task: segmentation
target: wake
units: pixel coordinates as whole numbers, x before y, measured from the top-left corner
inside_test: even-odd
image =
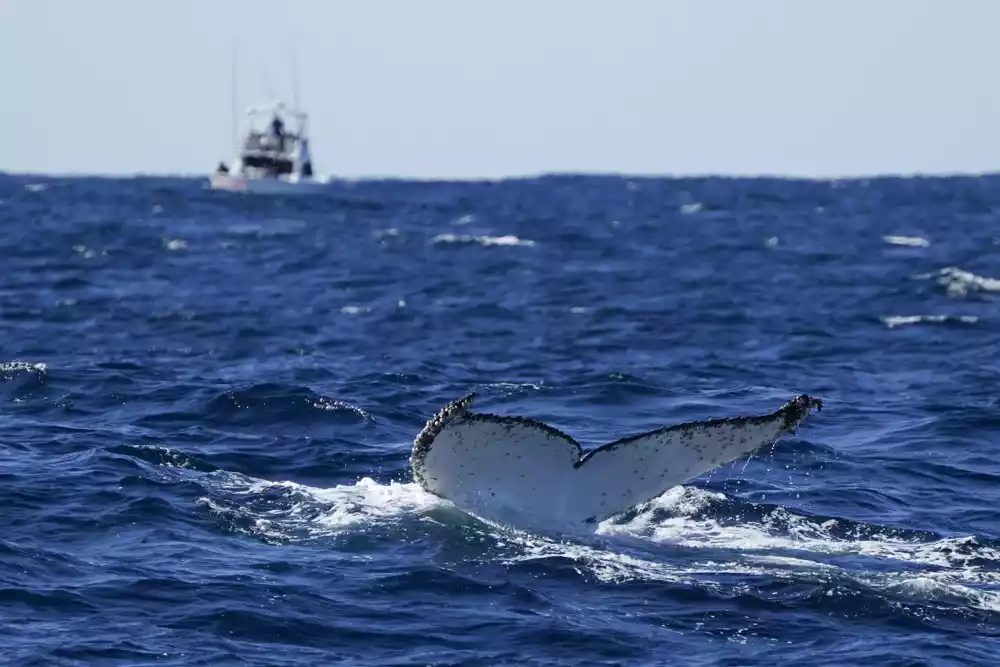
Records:
[[[945,603],[972,610],[1000,613],[1000,545],[973,536],[941,537],[918,531],[864,524],[843,519],[817,518],[782,507],[772,507],[751,522],[740,521],[740,517],[755,514],[749,502],[692,486],[677,486],[639,508],[626,520],[612,518],[598,523],[589,534],[569,528],[556,534],[522,529],[474,516],[412,483],[381,484],[369,478],[323,490],[289,482],[268,482],[221,470],[201,476],[213,491],[200,502],[227,530],[247,534],[271,544],[350,543],[353,554],[361,537],[369,550],[454,542],[460,553],[451,567],[470,561],[498,563],[512,568],[543,567],[563,561],[571,562],[579,574],[606,583],[637,581],[679,584],[721,592],[762,579],[831,587],[863,588],[887,598],[933,605]],[[733,575],[745,583],[732,583]]]

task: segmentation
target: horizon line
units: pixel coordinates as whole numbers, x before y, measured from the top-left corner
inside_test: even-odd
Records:
[[[648,180],[704,180],[708,179],[757,180],[761,179],[822,182],[839,181],[863,181],[891,179],[908,179],[979,178],[1000,175],[1000,166],[993,171],[957,170],[927,171],[899,171],[807,174],[790,172],[725,172],[635,172],[588,170],[547,170],[492,176],[477,175],[469,176],[422,176],[399,174],[373,174],[351,175],[321,174],[331,185],[340,182],[361,182],[400,181],[433,183],[454,182],[465,182],[472,183],[514,181],[564,177],[597,177]],[[81,179],[164,179],[197,180],[210,178],[210,172],[173,172],[165,171],[119,172],[53,171],[31,170],[16,171],[0,168],[0,176],[19,178]]]

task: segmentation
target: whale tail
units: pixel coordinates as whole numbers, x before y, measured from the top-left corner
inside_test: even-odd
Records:
[[[822,410],[822,400],[804,394],[795,397],[774,412],[765,415],[703,420],[665,427],[616,440],[584,454],[578,442],[558,429],[533,419],[472,412],[474,392],[448,404],[430,420],[415,440],[410,459],[415,479],[426,491],[448,499],[464,510],[488,518],[570,523],[588,523],[602,520],[656,497],[670,488],[773,443],[782,435],[794,433],[812,409]]]

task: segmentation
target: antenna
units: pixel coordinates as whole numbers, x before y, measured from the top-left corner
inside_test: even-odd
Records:
[[[274,96],[266,66],[260,73],[261,82],[265,92],[265,98],[268,102],[267,103],[272,105],[277,101]]]
[[[231,79],[230,86],[231,100],[230,119],[232,148],[234,152],[238,152],[239,146],[237,124],[237,110],[238,106],[237,97],[237,68],[238,50],[237,37],[233,36],[231,44]]]
[[[293,91],[293,105],[296,111],[297,112],[301,111],[298,82],[297,74],[296,57],[295,47],[293,42],[289,42],[289,52]]]

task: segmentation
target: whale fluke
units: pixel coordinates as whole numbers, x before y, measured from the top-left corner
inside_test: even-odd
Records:
[[[528,418],[471,412],[470,406],[476,396],[475,392],[450,403],[431,418],[414,441],[410,460],[415,479],[424,490],[454,503],[461,509],[484,518],[520,523],[583,524],[598,522],[658,496],[670,488],[775,442],[783,434],[794,433],[813,408],[822,409],[822,400],[804,394],[795,397],[771,414],[696,421],[665,427],[610,442],[584,454],[579,442],[550,425]]]

